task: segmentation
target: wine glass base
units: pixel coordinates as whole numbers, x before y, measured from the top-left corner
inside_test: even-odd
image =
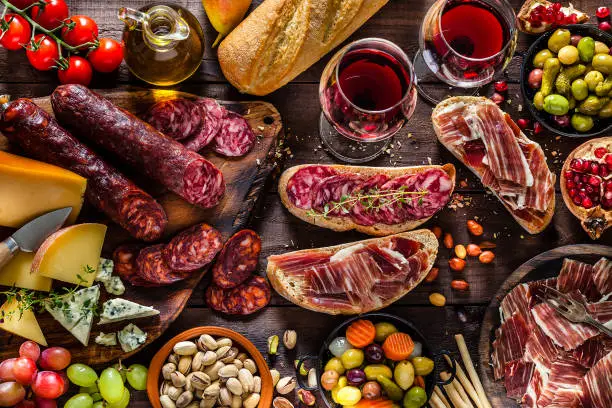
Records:
[[[464,88],[452,86],[440,80],[431,70],[425,61],[421,50],[419,50],[414,57],[413,64],[414,71],[417,79],[417,87],[419,95],[430,103],[435,105],[447,98],[457,96],[475,96],[479,94],[481,87]]]
[[[387,148],[390,143],[392,138],[376,142],[360,142],[354,141],[340,134],[328,120],[322,112],[320,116],[319,130],[320,138],[323,145],[330,154],[343,161],[349,163],[362,163],[370,161],[381,155]]]

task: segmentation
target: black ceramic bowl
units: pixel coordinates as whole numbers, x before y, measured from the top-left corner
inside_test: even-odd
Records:
[[[529,87],[528,82],[528,77],[531,70],[535,68],[532,63],[534,56],[540,51],[547,48],[548,40],[554,31],[554,29],[540,36],[531,46],[525,55],[522,65],[520,83],[524,101],[533,117],[547,129],[559,135],[570,137],[590,137],[598,135],[608,131],[612,131],[612,119],[595,119],[595,126],[588,132],[583,133],[575,131],[571,126],[563,128],[556,124],[552,116],[544,111],[539,111],[534,107],[532,102],[534,96],[537,91]],[[581,24],[583,25],[571,25],[559,27],[569,29],[572,35],[591,36],[595,41],[600,41],[612,48],[612,34],[604,32],[593,25]]]
[[[300,387],[312,391],[319,390],[323,400],[328,408],[341,408],[341,405],[335,403],[331,396],[331,392],[324,390],[321,384],[321,377],[325,363],[334,357],[328,348],[330,343],[337,337],[344,337],[347,327],[356,320],[370,320],[375,324],[381,322],[388,322],[393,324],[399,331],[410,335],[414,342],[418,342],[422,344],[422,356],[427,357],[433,360],[435,365],[432,373],[425,377],[425,389],[429,401],[436,384],[441,385],[449,384],[455,378],[455,366],[449,367],[443,362],[442,355],[448,355],[453,362],[454,360],[448,351],[442,350],[434,352],[430,345],[412,323],[399,317],[384,313],[374,312],[353,317],[343,323],[330,333],[321,348],[318,356],[303,356],[298,360],[297,371],[299,372],[302,366],[313,367],[316,369],[317,379],[317,387],[310,387],[304,383],[300,375],[297,376]],[[447,382],[437,381],[438,373],[442,371],[440,367],[444,367],[451,375]]]

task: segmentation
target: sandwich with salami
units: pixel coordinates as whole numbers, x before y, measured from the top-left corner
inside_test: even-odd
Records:
[[[439,140],[445,147],[479,177],[484,186],[492,191],[521,226],[531,234],[537,234],[546,228],[552,219],[555,205],[555,176],[548,167],[546,157],[540,145],[528,139],[507,113],[503,112],[495,103],[485,97],[453,97],[443,101],[437,105],[432,114],[432,120],[435,132]]]
[[[414,229],[428,220],[449,202],[455,183],[455,169],[452,164],[388,168],[336,165],[321,165],[307,164],[289,168],[282,174],[279,183],[279,194],[282,202],[293,215],[309,223],[337,231],[355,230],[374,236],[384,236]]]

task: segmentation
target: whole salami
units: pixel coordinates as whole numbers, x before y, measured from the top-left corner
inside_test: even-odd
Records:
[[[174,271],[189,272],[194,271],[203,267],[211,262],[222,247],[222,236],[217,230],[206,224],[202,223],[191,227],[178,234],[164,247],[162,252],[164,260],[169,267]]]
[[[207,303],[212,309],[226,314],[235,315],[248,315],[256,312],[266,306],[270,302],[271,294],[271,289],[269,284],[266,279],[260,276],[254,276],[246,282],[232,289],[227,290],[219,287],[213,284],[210,285],[206,292],[206,297]]]
[[[256,138],[254,133],[246,119],[234,112],[228,111],[223,120],[221,127],[214,140],[213,150],[222,155],[230,157],[236,157],[243,156],[250,152],[254,146]]]
[[[192,135],[189,139],[184,141],[185,147],[193,151],[199,151],[204,147],[211,143],[219,132],[224,118],[227,112],[228,111],[213,99],[209,98],[199,98],[195,103],[199,106],[205,118],[203,125],[198,132]]]
[[[63,85],[56,88],[51,97],[52,106],[57,118],[83,137],[111,152],[117,154],[120,159],[193,204],[209,209],[219,203],[225,191],[225,184],[222,173],[211,163],[198,154],[187,149],[180,143],[165,136],[153,127],[127,111],[118,107],[108,100],[80,85]]]
[[[17,144],[29,155],[39,160],[53,164],[72,171],[86,178],[87,182],[86,196],[89,202],[125,229],[135,238],[147,241],[154,241],[161,237],[167,224],[167,217],[162,207],[149,195],[118,171],[106,163],[92,150],[80,142],[66,130],[59,125],[55,119],[28,99],[19,99],[10,103],[3,113],[0,127],[10,141]]]
[[[251,230],[241,230],[232,236],[225,244],[213,268],[213,280],[216,285],[224,289],[234,288],[246,281],[257,268],[258,260],[261,250],[261,240],[257,233]]]
[[[143,114],[143,119],[164,134],[176,140],[182,140],[188,138],[200,130],[203,125],[203,119],[200,107],[193,102],[183,98],[179,98],[171,100],[162,101],[152,105],[144,116]]]
[[[311,187],[323,179],[337,174],[335,170],[328,166],[307,166],[297,171],[288,182],[286,190],[289,198],[293,204],[299,208],[307,210],[312,209]]]
[[[157,286],[146,281],[140,277],[137,273],[136,259],[142,247],[141,245],[133,244],[128,245],[124,245],[117,247],[113,253],[114,271],[123,281],[127,282],[133,286],[142,286],[144,287]]]
[[[174,272],[165,262],[162,255],[163,244],[159,244],[144,248],[140,251],[136,260],[137,274],[145,281],[157,285],[168,285],[183,280],[189,276],[187,275]]]

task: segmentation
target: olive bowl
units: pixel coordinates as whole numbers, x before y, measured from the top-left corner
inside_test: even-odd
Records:
[[[534,119],[544,126],[547,129],[554,133],[562,136],[579,138],[584,137],[592,137],[603,133],[612,131],[612,119],[600,119],[596,118],[594,127],[589,132],[579,132],[575,130],[570,126],[566,127],[559,126],[554,120],[553,116],[544,111],[540,111],[535,108],[532,102],[537,90],[529,87],[528,80],[529,73],[535,68],[533,65],[533,58],[538,52],[548,47],[548,40],[557,28],[554,29],[539,37],[530,47],[528,51],[524,54],[521,69],[520,86],[524,101]],[[590,24],[578,24],[558,27],[568,29],[572,35],[590,36],[596,41],[600,41],[612,48],[612,34],[605,32]]]
[[[310,391],[320,391],[320,394],[327,408],[341,408],[342,406],[334,402],[330,392],[323,389],[321,382],[321,377],[324,371],[324,366],[333,356],[328,347],[335,338],[345,336],[345,332],[349,325],[358,320],[368,320],[375,324],[382,322],[387,322],[392,324],[401,332],[408,334],[414,341],[422,344],[422,351],[421,356],[427,357],[434,361],[434,369],[429,375],[425,376],[425,389],[428,402],[432,394],[436,385],[446,385],[450,383],[454,380],[456,372],[455,362],[450,352],[443,350],[435,353],[425,338],[415,326],[410,322],[397,316],[385,313],[377,312],[373,312],[360,315],[347,320],[335,328],[323,343],[318,356],[303,356],[299,358],[296,365],[297,379],[300,388]],[[303,367],[315,368],[317,381],[317,387],[312,387],[304,383],[303,378],[299,374]],[[437,374],[441,371],[440,367],[447,363],[438,363],[444,355],[449,356],[452,363],[447,369],[450,374],[450,378],[446,381],[442,381],[436,380]]]

